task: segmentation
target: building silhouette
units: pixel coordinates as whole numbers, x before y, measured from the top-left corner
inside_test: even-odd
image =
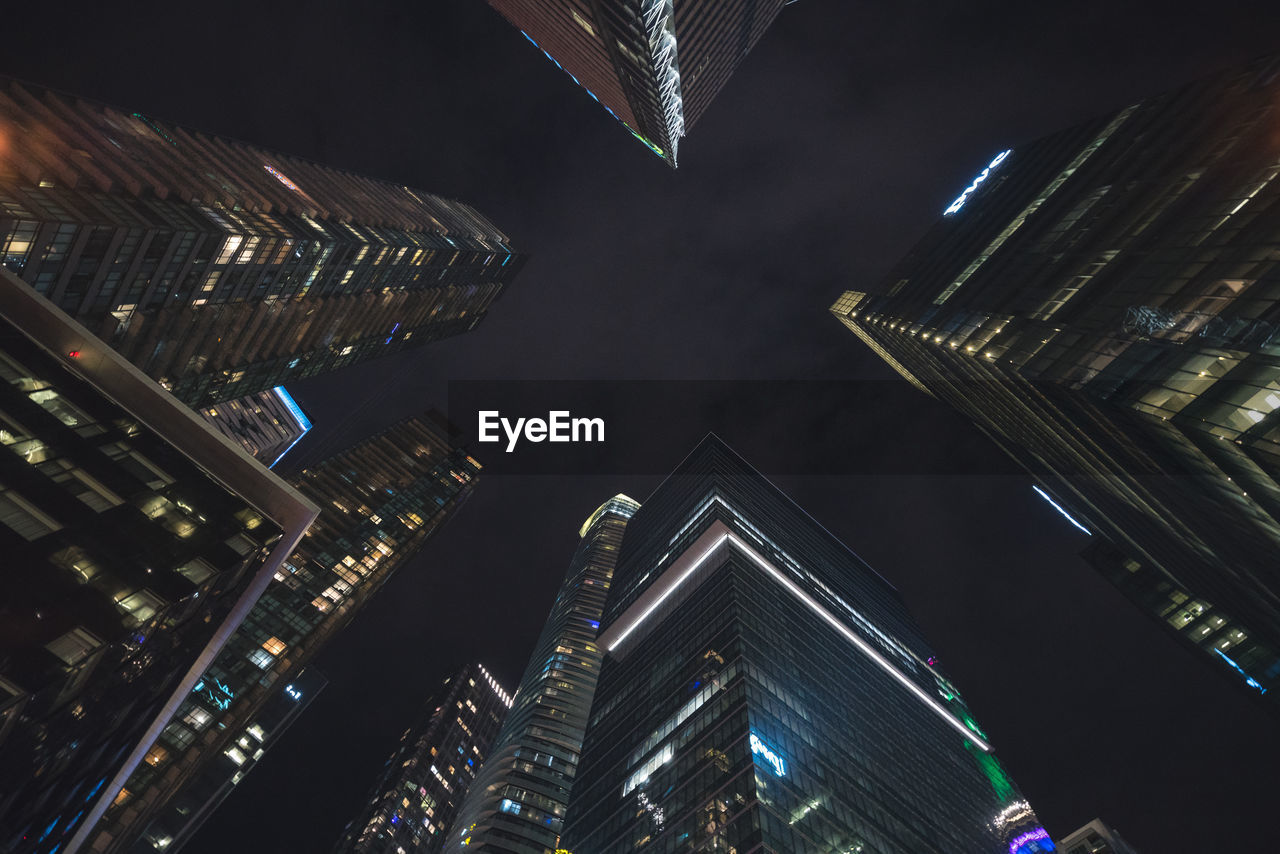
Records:
[[[602,504],[581,526],[579,544],[519,686],[514,705],[459,813],[442,850],[449,852],[505,852],[509,854],[540,854],[558,847],[603,654],[595,642],[606,597],[627,521],[640,505],[625,495],[617,495]]]
[[[826,851],[909,854],[925,851],[1026,852],[1053,850],[1047,834],[994,754],[991,742],[951,683],[894,588],[713,435],[706,438],[628,521],[597,641],[605,653],[560,848],[594,854],[637,851]]]
[[[646,146],[675,168],[680,140],[702,115],[748,52],[754,47],[785,4],[784,0],[730,0],[600,0],[591,3],[574,0],[490,0],[490,4]]]
[[[268,472],[77,323],[6,271],[0,269],[0,551],[0,575],[6,592],[0,605],[0,850],[22,854],[67,851],[68,841],[115,798],[131,769],[159,762],[165,749],[155,738],[287,559],[318,512],[314,504]]]
[[[449,678],[430,701],[420,720],[404,732],[395,751],[388,759],[359,816],[348,824],[333,854],[397,854],[403,852],[430,854],[443,850],[446,832],[472,786],[513,700],[481,664],[471,664]]]
[[[222,800],[228,784],[238,783],[269,746],[267,714],[278,720],[277,704],[301,701],[315,691],[295,685],[306,665],[403,564],[417,552],[471,494],[480,465],[460,447],[458,436],[438,413],[407,419],[303,470],[294,482],[297,490],[320,506],[321,512],[298,548],[290,555],[244,621],[166,725],[156,744],[166,751],[160,761],[138,767],[93,833],[86,832],[86,852],[176,852],[212,812],[201,798]]]
[[[398,184],[377,180],[0,77],[0,263],[85,325],[189,406],[205,407],[474,329],[524,262],[503,233],[471,207]]]
[[[1280,457],[1280,163],[1275,127],[1280,119],[1280,61],[1269,57],[1132,105],[997,155],[978,173],[916,247],[876,287],[844,293],[830,310],[866,345],[920,390],[957,408],[1030,472],[1049,497],[1096,538],[1084,556],[1139,607],[1256,699],[1275,700],[1280,679]]]
[[[200,415],[222,433],[268,467],[272,467],[310,431],[313,424],[289,393],[280,385],[273,389],[199,409]]]

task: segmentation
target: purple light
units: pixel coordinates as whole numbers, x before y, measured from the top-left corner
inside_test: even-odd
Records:
[[[1009,848],[1010,854],[1018,854],[1022,847],[1028,843],[1038,840],[1049,840],[1050,838],[1046,831],[1043,827],[1039,827],[1022,834],[1010,842]]]

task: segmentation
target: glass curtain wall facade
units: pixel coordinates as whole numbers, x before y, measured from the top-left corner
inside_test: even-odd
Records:
[[[997,155],[951,205],[915,249],[871,292],[847,291],[830,309],[860,340],[918,388],[957,408],[1023,465],[1084,528],[1106,540],[1087,555],[1127,596],[1255,697],[1270,701],[1280,692],[1280,461],[1280,180],[1280,64],[1274,56],[1195,83]]]
[[[0,553],[0,574],[5,592],[0,603],[0,851],[20,853],[64,851],[71,836],[115,794],[129,765],[150,762],[164,750],[151,744],[172,709],[191,688],[203,663],[212,660],[315,517],[316,507],[249,459],[108,348],[5,271],[0,271]]]
[[[446,840],[445,852],[484,852],[512,854],[540,854],[557,849],[603,655],[595,642],[603,609],[626,524],[640,504],[621,493],[605,502],[589,517],[580,530],[580,542],[520,684],[513,707]]]
[[[348,825],[333,854],[435,854],[443,849],[446,832],[472,785],[511,706],[512,698],[479,663],[467,666],[447,680],[427,706],[429,711],[403,734],[397,748],[389,758],[360,815]]]
[[[675,168],[680,140],[701,115],[786,4],[782,0],[510,0],[489,0],[490,4],[646,146]]]
[[[715,437],[708,437],[647,500],[628,524],[597,642],[606,651],[561,844],[566,851],[595,853],[704,851],[917,854],[927,850],[1025,854],[1054,847],[992,750],[991,744],[952,683],[947,679],[895,589]]]
[[[202,827],[205,821],[235,789],[237,785],[255,766],[327,685],[327,677],[309,665],[290,677],[286,684],[269,693],[249,724],[227,752],[200,768],[174,795],[166,810],[172,830],[171,841],[163,850],[178,851]]]
[[[191,809],[190,798],[180,797],[188,785],[214,791],[213,776],[237,783],[266,746],[260,717],[265,704],[288,694],[296,674],[335,633],[339,631],[402,563],[415,554],[471,493],[480,465],[460,448],[457,434],[435,413],[405,420],[303,471],[296,480],[297,489],[321,506],[321,513],[298,548],[280,568],[270,586],[166,726],[157,743],[164,751],[162,758],[135,771],[93,835],[87,851],[146,853],[176,850],[197,829],[209,811]]]
[[[390,182],[376,180],[0,77],[0,263],[80,321],[190,406],[208,406],[473,329],[524,262],[503,233],[472,207]]]

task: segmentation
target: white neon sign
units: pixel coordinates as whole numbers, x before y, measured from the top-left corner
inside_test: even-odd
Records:
[[[951,204],[944,212],[944,215],[951,215],[961,209],[968,199],[976,190],[981,183],[986,180],[992,171],[997,167],[1012,153],[1012,149],[1007,149],[996,156],[960,195]]]
[[[767,763],[771,766],[777,776],[785,776],[785,763],[782,758],[759,738],[753,731],[749,736],[749,741],[753,754],[762,756]]]

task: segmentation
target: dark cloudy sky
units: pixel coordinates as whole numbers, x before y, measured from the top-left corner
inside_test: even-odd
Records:
[[[708,429],[717,432],[900,588],[1010,770],[1056,838],[1101,815],[1146,854],[1275,849],[1270,826],[1280,748],[1273,723],[1236,686],[1175,645],[1074,556],[1087,538],[1055,514],[967,423],[902,383],[825,312],[840,290],[874,283],[997,151],[1275,48],[1280,3],[1028,3],[802,0],[788,8],[681,146],[681,169],[672,173],[480,0],[164,3],[141,0],[127,4],[27,3],[7,11],[0,71],[157,116],[465,200],[487,213],[532,260],[474,333],[300,386],[296,392],[319,425],[298,460],[329,452],[395,419],[454,398],[453,418],[474,432],[474,405],[510,391],[483,381],[530,380],[527,416],[583,400],[618,407],[608,471],[588,477],[579,465],[533,475],[486,445],[488,469],[475,496],[419,558],[405,568],[316,662],[333,682],[216,815],[187,852],[325,852],[432,686],[461,663],[478,657],[512,689],[574,547],[578,525],[603,499],[622,490],[641,500]],[[596,380],[585,396],[561,380]]]

